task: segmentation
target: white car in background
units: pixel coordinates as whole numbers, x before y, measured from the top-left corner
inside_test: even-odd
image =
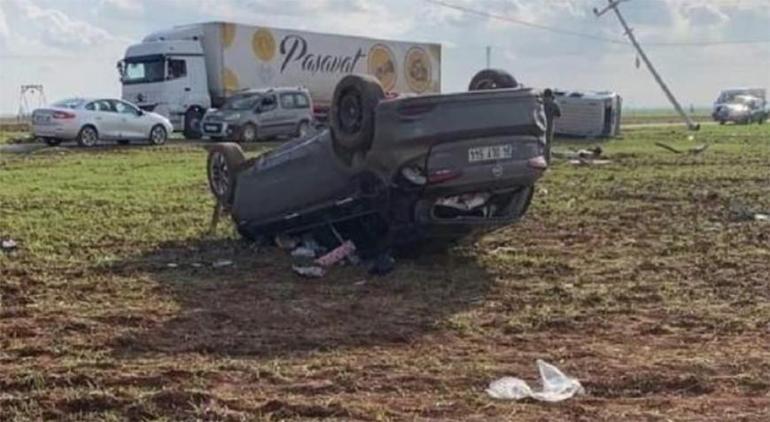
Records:
[[[143,111],[131,103],[117,99],[98,99],[72,98],[57,102],[48,107],[35,110],[32,115],[32,124],[34,136],[53,146],[59,144],[63,141],[76,140],[80,146],[91,147],[105,140],[113,140],[125,145],[131,141],[148,141],[153,145],[161,145],[165,143],[173,129],[169,120],[159,114]]]

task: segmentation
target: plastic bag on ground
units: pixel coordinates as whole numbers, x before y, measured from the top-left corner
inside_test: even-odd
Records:
[[[490,396],[496,399],[511,400],[519,400],[525,398],[530,397],[536,400],[548,402],[559,402],[570,398],[577,394],[584,394],[584,389],[578,380],[565,375],[556,367],[541,360],[537,360],[537,363],[543,388],[541,391],[533,391],[526,382],[518,378],[512,377],[505,377],[490,383],[489,387],[486,391]]]

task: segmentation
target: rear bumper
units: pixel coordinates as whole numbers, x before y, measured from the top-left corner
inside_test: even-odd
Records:
[[[74,139],[77,137],[79,129],[77,125],[70,125],[57,124],[53,125],[33,125],[32,130],[34,136],[42,138],[53,138],[69,140]]]

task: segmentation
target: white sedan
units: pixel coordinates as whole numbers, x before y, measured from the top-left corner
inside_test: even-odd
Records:
[[[75,140],[82,146],[91,147],[103,140],[114,140],[124,145],[132,141],[148,141],[153,145],[163,145],[173,130],[170,120],[158,114],[144,111],[132,104],[119,99],[96,99],[74,98],[57,102],[48,107],[35,110],[32,115],[33,134],[50,145],[57,145],[66,140]]]

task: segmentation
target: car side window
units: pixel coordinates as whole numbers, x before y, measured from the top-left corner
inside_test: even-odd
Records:
[[[94,102],[95,106],[95,110],[101,112],[116,112],[116,111],[113,107],[110,101],[106,100],[100,100]]]
[[[277,100],[275,95],[264,96],[261,102],[260,108],[261,112],[265,112],[274,110],[277,106]]]
[[[281,97],[281,102],[282,108],[287,109],[291,109],[295,108],[295,98],[293,94],[282,94]]]
[[[309,108],[309,101],[306,95],[301,93],[299,94],[294,94],[295,100],[295,107],[298,108],[304,109],[305,108]]]
[[[125,114],[129,115],[138,116],[139,114],[138,110],[133,106],[128,104],[121,101],[113,101],[114,107],[116,111],[120,114]]]
[[[91,111],[98,111],[98,103],[96,102],[90,102],[92,103],[88,103],[85,107],[86,110]]]

